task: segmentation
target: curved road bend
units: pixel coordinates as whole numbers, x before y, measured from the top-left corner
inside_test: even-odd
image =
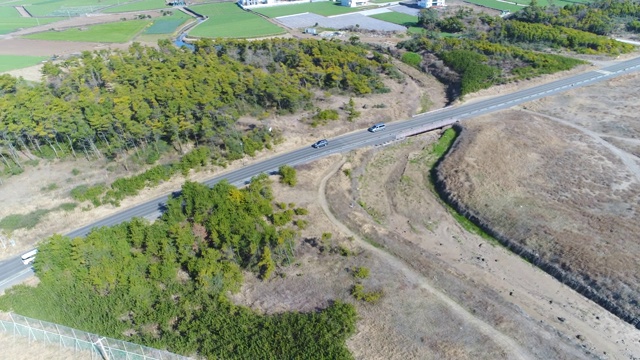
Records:
[[[224,179],[235,185],[242,185],[258,174],[276,172],[281,165],[296,165],[310,162],[335,153],[347,152],[354,149],[381,144],[395,140],[396,135],[428,124],[450,119],[462,120],[512,107],[516,105],[562,92],[574,88],[588,85],[640,70],[640,57],[609,66],[538,86],[466,105],[445,108],[415,116],[411,119],[387,124],[385,131],[373,134],[362,130],[330,139],[328,146],[318,149],[307,147],[288,152],[213,178],[204,182],[209,187]],[[125,210],[70,232],[66,236],[72,237],[85,236],[93,227],[111,226],[128,220],[134,217],[156,218],[159,214],[161,206],[165,203],[170,193],[163,196]],[[0,262],[0,291],[23,281],[33,274],[31,266],[22,264],[20,256]]]

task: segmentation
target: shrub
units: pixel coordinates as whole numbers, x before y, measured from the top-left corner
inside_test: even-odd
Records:
[[[60,209],[64,211],[70,211],[74,210],[77,206],[79,204],[75,203],[64,203],[60,205],[59,208]]]
[[[292,187],[296,185],[297,183],[296,170],[292,167],[287,165],[283,165],[278,170],[281,177],[280,182],[290,186]]]
[[[363,301],[370,303],[375,303],[379,301],[383,294],[383,290],[378,290],[374,291],[366,292],[363,285],[358,283],[353,286],[351,290],[351,294],[356,300]]]
[[[97,207],[101,204],[101,197],[106,190],[105,184],[98,184],[93,186],[83,185],[78,186],[71,190],[71,195],[74,200],[81,202],[86,201],[90,201],[93,205]]]
[[[353,270],[353,276],[358,279],[365,279],[369,277],[370,272],[369,268],[365,267],[358,267]]]
[[[300,229],[305,229],[308,225],[308,221],[300,219],[299,219],[295,221],[295,225]]]
[[[402,55],[401,61],[409,65],[415,67],[417,67],[421,64],[422,60],[422,56],[419,54],[412,52],[407,52]]]

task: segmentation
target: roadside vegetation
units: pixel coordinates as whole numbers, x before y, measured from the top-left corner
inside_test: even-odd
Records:
[[[450,101],[491,86],[571,69],[586,62],[569,57],[570,53],[614,56],[632,51],[635,46],[614,40],[606,36],[614,30],[624,27],[633,28],[633,22],[625,23],[622,19],[640,14],[640,6],[625,0],[615,2],[607,12],[600,12],[595,5],[568,5],[560,10],[563,15],[558,18],[551,16],[558,8],[544,8],[534,4],[508,18],[495,17],[462,8],[447,16],[433,9],[422,10],[417,24],[425,29],[425,34],[397,44],[401,52],[395,55],[409,64],[433,75],[448,86],[448,96]],[[591,20],[577,18],[579,11],[597,14],[591,16]],[[606,29],[598,25],[604,21],[610,24]]]
[[[42,218],[52,212],[59,211],[71,211],[78,205],[75,203],[64,203],[57,207],[49,209],[38,209],[25,214],[17,214],[9,215],[1,219],[0,220],[0,228],[8,233],[21,229],[30,229],[35,227],[39,223]]]
[[[267,219],[287,211],[275,207],[270,182],[265,174],[254,179],[246,189],[238,189],[223,181],[211,189],[204,185],[189,182],[184,185],[180,197],[168,200],[167,209],[161,219],[151,224],[139,218],[114,227],[96,229],[85,238],[70,239],[59,235],[53,236],[41,245],[34,267],[41,281],[37,287],[16,286],[0,299],[0,308],[36,318],[187,355],[197,354],[209,358],[240,359],[279,358],[322,359],[348,359],[352,357],[345,345],[345,339],[355,331],[356,312],[352,305],[336,301],[326,309],[309,313],[286,313],[265,316],[230,302],[226,294],[238,291],[243,279],[243,271],[249,271],[267,280],[278,267],[289,263],[290,249],[299,238],[292,222],[299,214],[278,226]]]
[[[430,189],[437,195],[441,203],[446,209],[463,228],[469,232],[478,235],[492,243],[498,243],[495,239],[470,220],[461,214],[448,204],[443,196],[438,191],[436,184],[437,175],[436,170],[437,166],[443,161],[445,156],[453,145],[458,136],[459,131],[454,128],[449,128],[443,132],[440,138],[431,147],[424,150],[423,154],[412,161],[422,161],[429,169]]]
[[[76,157],[122,159],[128,154],[146,154],[147,164],[154,164],[164,143],[183,153],[194,143],[208,153],[209,159],[190,160],[186,154],[177,169],[154,168],[155,175],[145,180],[164,179],[176,171],[187,172],[198,163],[203,164],[208,161],[223,165],[227,162],[272,146],[277,135],[264,126],[242,131],[236,127],[236,121],[242,114],[263,118],[272,113],[291,113],[313,109],[312,90],[333,90],[357,96],[388,91],[382,81],[383,74],[395,70],[385,55],[375,54],[370,59],[364,47],[328,41],[275,39],[249,42],[237,40],[211,42],[204,40],[197,43],[195,52],[176,48],[168,41],[160,41],[158,49],[135,44],[127,51],[83,53],[81,57],[67,60],[59,64],[46,63],[44,67],[44,83],[28,84],[6,75],[0,76],[0,157],[5,169],[22,169],[29,159],[44,158],[48,159]]]
[[[633,26],[628,27],[640,17],[640,3],[633,0],[620,0],[598,1],[579,3],[570,3],[562,7],[546,6],[540,2],[533,0],[528,8],[512,15],[511,19],[530,23],[569,28],[604,36],[627,31],[636,32]]]

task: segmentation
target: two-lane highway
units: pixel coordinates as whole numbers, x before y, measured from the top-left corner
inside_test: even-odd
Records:
[[[516,105],[572,89],[591,84],[640,70],[640,58],[636,58],[604,68],[580,74],[538,86],[466,105],[441,109],[428,113],[416,115],[411,119],[388,124],[385,131],[374,133],[363,130],[340,136],[329,140],[329,146],[318,149],[309,146],[286,153],[222,174],[204,182],[210,186],[224,179],[235,185],[241,185],[257,174],[275,172],[282,165],[296,165],[310,162],[335,153],[347,152],[359,148],[385,143],[396,139],[397,135],[432,124],[451,119],[462,120],[512,107]],[[110,226],[123,222],[135,217],[156,217],[160,208],[170,194],[169,194],[127,209],[66,234],[70,237],[85,236],[93,227]],[[19,256],[0,263],[0,291],[25,279],[32,274],[31,266],[22,264]]]

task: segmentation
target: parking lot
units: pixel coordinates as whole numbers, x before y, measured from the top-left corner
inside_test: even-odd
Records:
[[[405,32],[407,27],[368,17],[358,13],[354,13],[327,17],[311,13],[302,14],[279,17],[275,19],[282,24],[290,28],[299,28],[316,27],[329,28],[338,30],[352,27],[356,27],[363,29],[375,31],[398,32]]]

